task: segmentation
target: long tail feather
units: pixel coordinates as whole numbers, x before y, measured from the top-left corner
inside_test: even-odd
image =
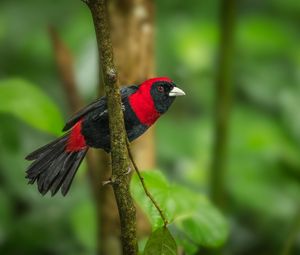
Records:
[[[53,197],[60,188],[62,193],[65,196],[68,192],[72,183],[74,177],[78,169],[88,150],[88,147],[83,148],[82,150],[74,151],[70,151],[66,150],[68,139],[69,133],[44,146],[33,152],[25,158],[29,160],[34,160],[32,164],[28,168],[26,172],[27,173],[26,178],[29,179],[28,183],[33,184],[37,182],[38,189],[40,193],[44,195],[50,190]]]
[[[65,177],[63,183],[62,181],[61,191],[64,196],[68,193],[69,190],[73,180],[78,168],[81,163],[87,152],[87,150],[86,150],[79,152],[75,161],[68,172],[67,173]]]
[[[42,154],[46,151],[48,151],[52,148],[56,146],[56,147],[60,144],[65,144],[68,139],[69,135],[69,133],[68,133],[63,136],[56,139],[50,143],[47,144],[34,151],[28,155],[27,155],[25,159],[28,160],[34,160],[36,159]]]

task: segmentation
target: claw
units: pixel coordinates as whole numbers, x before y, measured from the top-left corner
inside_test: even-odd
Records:
[[[110,179],[106,181],[104,181],[102,182],[102,186],[105,186],[109,184],[112,184],[112,180]]]
[[[128,170],[125,174],[126,175],[130,174],[132,171],[132,169],[129,165]]]
[[[125,111],[125,105],[122,103],[121,107],[122,111]]]
[[[116,178],[109,178],[109,180],[105,181],[102,182],[102,186],[106,186],[106,185],[115,183],[119,180]],[[132,172],[132,168],[130,167],[128,167],[128,171],[123,174],[126,175],[127,175],[131,173]]]

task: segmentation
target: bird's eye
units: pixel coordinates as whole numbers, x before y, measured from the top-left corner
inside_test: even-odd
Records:
[[[163,92],[164,90],[163,86],[158,86],[158,88],[157,88],[159,92]]]

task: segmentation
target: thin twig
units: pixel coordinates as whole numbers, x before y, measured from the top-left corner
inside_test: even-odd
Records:
[[[162,218],[164,225],[164,227],[167,227],[168,223],[168,221],[163,211],[155,200],[151,193],[148,190],[144,181],[144,179],[141,174],[133,158],[133,156],[131,152],[129,141],[127,139],[127,144],[128,154],[131,162],[140,180],[145,193],[149,198],[159,213],[161,218]]]

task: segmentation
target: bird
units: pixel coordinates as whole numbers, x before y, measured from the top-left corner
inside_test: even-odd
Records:
[[[26,177],[29,184],[37,183],[38,191],[43,195],[50,191],[53,197],[60,189],[63,196],[67,194],[77,171],[89,148],[104,149],[108,154],[110,151],[110,138],[109,123],[107,105],[107,99],[105,96],[96,100],[74,114],[66,123],[63,129],[65,133],[60,137],[53,141],[39,148],[26,156],[26,160],[32,161],[26,171]],[[168,77],[159,77],[146,80],[139,85],[133,85],[120,88],[122,109],[124,118],[125,128],[129,142],[134,140],[146,132],[147,129],[155,123],[157,119],[167,111],[176,97],[185,95],[184,91],[177,87],[175,83]]]

